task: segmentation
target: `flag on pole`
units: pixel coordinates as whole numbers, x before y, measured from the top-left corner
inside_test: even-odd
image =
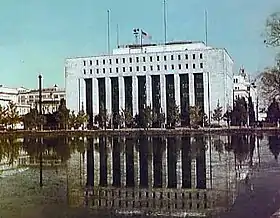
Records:
[[[146,32],[142,30],[141,29],[141,34],[143,38],[152,39],[152,36],[151,36]]]

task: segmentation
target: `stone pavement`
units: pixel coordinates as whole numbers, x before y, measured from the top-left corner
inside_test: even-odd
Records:
[[[258,170],[260,171],[255,173],[255,174],[250,180],[248,184],[240,184],[240,188],[238,196],[235,202],[230,211],[224,213],[219,216],[221,218],[248,218],[252,217],[257,218],[275,218],[280,207],[280,165],[275,161],[270,162],[272,163],[267,163]]]

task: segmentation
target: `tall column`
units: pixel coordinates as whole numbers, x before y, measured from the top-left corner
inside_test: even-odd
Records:
[[[119,109],[120,113],[124,108],[125,110],[125,90],[124,77],[122,76],[118,78],[119,86]]]
[[[211,83],[210,78],[210,74],[209,77],[209,85],[208,82],[208,72],[203,72],[203,79],[204,95],[204,111],[207,116],[209,116],[209,103],[210,105],[210,111],[211,109],[211,101],[210,96],[211,90],[210,81]],[[208,97],[208,95],[208,84],[209,86],[210,92]],[[216,99],[214,103],[216,105],[218,101],[218,99]],[[211,110],[210,113],[210,117],[209,121],[211,121]],[[225,94],[226,96],[226,93]]]
[[[93,103],[94,101],[93,106],[93,116],[97,115],[99,112],[99,96],[98,81],[96,78],[91,79],[93,80]]]
[[[178,105],[180,109],[181,108],[181,104],[180,91],[180,78],[179,74],[174,74],[174,82],[175,96],[175,100],[177,107]]]
[[[190,106],[194,106],[195,104],[195,90],[194,81],[194,77],[193,73],[189,73],[189,98]]]
[[[146,104],[147,106],[151,106],[152,108],[152,80],[151,75],[146,75],[146,96],[147,96],[146,100]]]
[[[163,150],[162,165],[162,188],[167,188],[168,182],[168,168],[167,153],[167,140],[165,139],[163,143]]]
[[[80,100],[79,105],[80,103],[80,108],[77,108],[81,110],[82,109],[82,105],[85,112],[86,110],[86,93],[85,80],[81,78],[79,79],[80,81],[80,91],[79,89],[80,93]]]
[[[93,141],[94,145],[94,176],[95,174],[94,181],[94,186],[99,186],[100,176],[100,161],[99,144],[99,138],[94,138]],[[95,149],[97,146],[98,148],[99,149]]]
[[[138,81],[137,76],[132,76],[132,94],[133,92],[132,100],[133,116],[135,116],[135,114],[138,114]]]
[[[165,115],[166,118],[167,112],[166,97],[166,80],[165,75],[160,75],[160,84],[161,100],[161,105],[162,111]]]
[[[108,114],[111,114],[112,112],[112,100],[111,89],[112,91],[111,83],[111,79],[109,77],[105,77],[105,81],[106,93],[106,107]]]

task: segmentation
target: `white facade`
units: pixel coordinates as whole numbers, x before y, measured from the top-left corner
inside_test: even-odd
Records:
[[[263,115],[261,112],[262,110],[259,105],[258,92],[257,86],[256,86],[254,82],[250,82],[249,76],[248,75],[242,67],[237,75],[234,75],[233,79],[234,85],[234,92],[233,90],[234,99],[239,98],[237,97],[242,98],[243,96],[248,103],[248,98],[251,97],[252,99],[253,104],[256,115],[258,112],[258,117],[257,115],[256,119],[258,118],[259,121],[263,120]]]
[[[85,79],[92,78],[92,87],[93,115],[99,114],[98,81],[99,78],[105,78],[106,88],[106,108],[110,114],[112,110],[111,89],[110,77],[117,77],[119,85],[119,108],[122,109],[125,105],[124,77],[132,76],[133,116],[138,112],[138,76],[146,76],[146,105],[151,105],[152,99],[152,90],[151,75],[160,75],[160,100],[162,111],[166,113],[167,108],[166,101],[166,75],[174,75],[175,101],[180,107],[180,74],[187,74],[189,79],[189,106],[195,106],[195,92],[194,75],[200,72],[203,76],[203,86],[204,112],[208,115],[210,102],[210,111],[215,110],[218,100],[225,112],[229,105],[232,105],[233,77],[233,61],[225,49],[207,47],[203,42],[178,42],[176,43],[168,43],[165,45],[159,45],[153,44],[140,46],[134,45],[120,47],[114,50],[112,55],[71,58],[66,59],[65,68],[66,92],[66,102],[69,109],[76,112],[81,109],[81,105],[86,106],[86,98]]]
[[[43,88],[42,91],[42,111],[44,114],[47,113],[51,113],[57,110],[61,99],[65,99],[65,90],[60,88],[59,88],[55,85],[54,87],[50,88]],[[17,100],[18,104],[22,106],[29,107],[29,110],[37,106],[39,101],[39,90],[37,89],[29,89],[22,90],[24,89],[20,90],[19,89]]]
[[[34,108],[38,102],[39,98],[39,90],[37,89],[31,90],[33,89],[19,88],[11,88],[3,86],[0,86],[0,104],[2,107],[6,107],[10,101],[16,104],[19,115],[23,115],[27,114],[30,110],[30,108]],[[51,88],[46,88],[42,90],[42,97],[43,113],[53,112],[53,111],[57,110],[58,107],[61,99],[64,98],[65,100],[65,90],[57,87],[56,85],[55,87]]]

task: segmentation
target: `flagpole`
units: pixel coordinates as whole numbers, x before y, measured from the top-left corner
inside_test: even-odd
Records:
[[[117,23],[116,35],[117,33],[116,37],[117,35],[117,47],[119,47],[119,25]]]
[[[141,54],[143,50],[143,31],[144,30],[140,29],[140,40]]]
[[[166,8],[166,0],[163,0],[163,12],[164,26],[164,44],[168,43],[167,42],[167,23]]]
[[[206,9],[205,11],[205,41],[206,47],[208,44],[208,14]]]
[[[110,10],[107,10],[107,40],[108,54],[110,54]]]

